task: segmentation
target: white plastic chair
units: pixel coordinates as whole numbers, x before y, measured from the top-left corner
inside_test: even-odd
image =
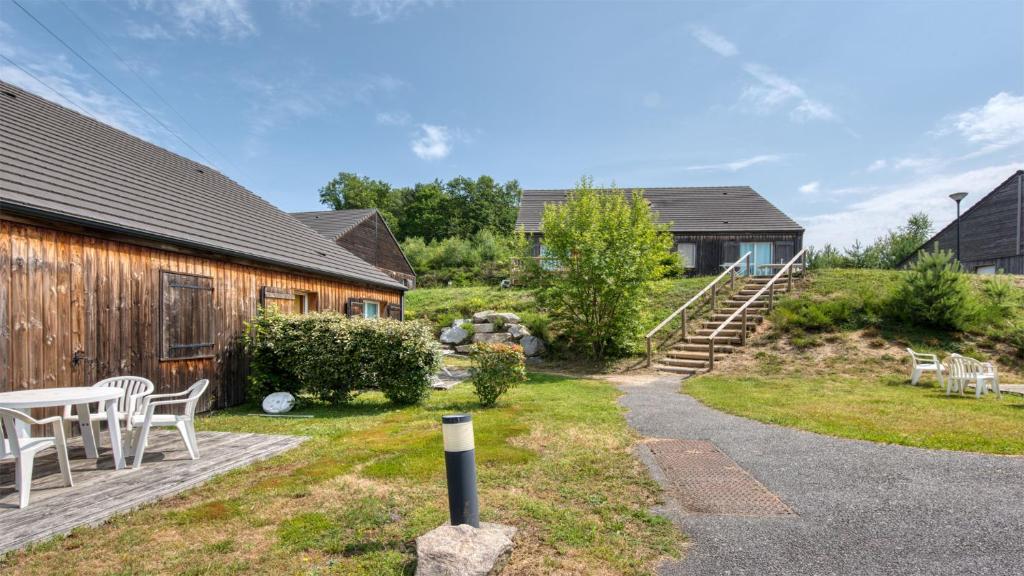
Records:
[[[132,419],[127,416],[137,414],[141,407],[141,400],[152,393],[155,385],[148,379],[135,376],[117,376],[102,380],[93,385],[93,387],[109,387],[120,388],[124,390],[124,395],[118,399],[117,411],[119,420],[124,421],[126,428],[130,433],[132,427]],[[107,421],[107,414],[101,407],[98,412],[88,414],[97,448],[101,446],[101,423]],[[78,421],[78,415],[72,415],[72,406],[66,406],[64,410],[63,419],[67,423],[66,430],[70,427],[70,423]]]
[[[911,384],[916,386],[922,374],[928,372],[934,372],[941,387],[943,380],[944,367],[940,362],[936,354],[928,354],[916,352],[910,348],[905,348],[911,357],[912,365]]]
[[[173,426],[179,431],[192,460],[199,459],[199,451],[194,426],[194,414],[199,400],[209,385],[209,380],[203,379],[196,382],[183,392],[170,394],[153,394],[144,398],[138,414],[132,415],[132,450],[134,451],[133,468],[140,468],[149,433],[151,426]],[[155,413],[155,409],[162,406],[179,406],[184,406],[181,414]]]
[[[73,486],[68,457],[62,417],[54,416],[38,420],[20,411],[0,407],[0,460],[15,459],[15,487],[19,494],[19,507],[24,508],[28,505],[31,487],[34,460],[37,453],[49,448],[56,449],[59,466],[66,486]],[[54,437],[34,437],[26,435],[33,425],[49,425],[52,424]],[[19,423],[23,431],[19,433]]]
[[[995,393],[997,398],[1001,398],[997,368],[991,363],[983,362],[956,354],[953,354],[949,359],[950,382],[947,386],[947,395],[954,391],[964,394],[968,384],[972,382],[975,386],[975,395],[978,399],[990,388]]]

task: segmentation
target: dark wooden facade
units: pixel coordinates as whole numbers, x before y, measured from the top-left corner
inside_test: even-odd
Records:
[[[199,378],[209,378],[212,385],[201,409],[234,405],[243,401],[248,366],[237,339],[263,299],[278,299],[275,303],[288,310],[296,294],[304,294],[310,309],[344,311],[347,304],[365,299],[379,301],[382,313],[401,313],[401,291],[298,273],[179,247],[149,243],[83,229],[4,214],[0,216],[0,376],[0,391],[47,387],[90,385],[105,377],[122,374],[141,375],[154,381],[158,392],[180,391]],[[182,322],[173,310],[191,309],[189,322]],[[176,291],[186,304],[168,301],[168,291]]]
[[[1018,171],[962,214],[960,221],[960,261],[967,272],[981,273],[1002,272],[1012,274],[1024,274],[1024,171]],[[950,223],[922,246],[922,250],[932,251],[938,249],[955,252],[957,229],[955,221]],[[913,261],[914,255],[906,261]]]
[[[803,231],[778,231],[774,232],[710,232],[706,233],[686,232],[673,232],[673,252],[678,253],[680,244],[689,243],[695,245],[695,266],[686,272],[690,275],[716,275],[722,271],[721,265],[733,263],[739,258],[741,244],[746,242],[759,243],[770,243],[772,247],[772,263],[783,263],[792,258],[803,246]],[[531,237],[533,255],[537,257],[541,256],[542,235],[534,233]],[[766,273],[767,269],[759,272]]]
[[[372,215],[342,234],[335,240],[337,244],[380,269],[409,288],[415,288],[416,275],[397,241],[378,212],[374,212]]]

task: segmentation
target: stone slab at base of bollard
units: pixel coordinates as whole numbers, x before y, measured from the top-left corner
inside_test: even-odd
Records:
[[[416,576],[493,576],[499,574],[505,566],[514,546],[513,539],[517,531],[515,527],[506,525],[482,522],[479,529],[466,524],[454,526],[445,524],[421,536],[416,539],[417,563]]]

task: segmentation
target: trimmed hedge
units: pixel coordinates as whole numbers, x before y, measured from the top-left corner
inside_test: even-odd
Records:
[[[400,404],[419,403],[428,394],[431,376],[439,370],[441,363],[440,350],[429,327],[421,323],[379,319],[351,318],[331,312],[284,316],[273,309],[263,308],[246,327],[243,343],[250,357],[249,396],[255,401],[276,390],[303,393],[331,403],[348,403],[361,391],[380,390],[390,401]]]

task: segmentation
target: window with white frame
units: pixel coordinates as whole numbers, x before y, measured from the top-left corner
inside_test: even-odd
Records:
[[[684,269],[692,269],[696,267],[696,243],[680,243],[677,247],[678,253],[683,263]]]
[[[365,300],[363,304],[363,314],[364,318],[378,318],[380,315],[380,303],[375,301]]]

